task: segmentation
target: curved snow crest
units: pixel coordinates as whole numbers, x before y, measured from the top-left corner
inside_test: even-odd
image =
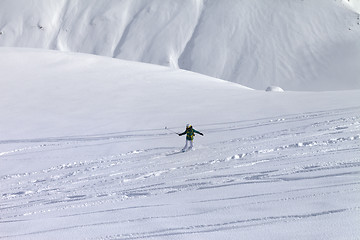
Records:
[[[257,89],[264,89],[270,85],[277,85],[289,90],[342,90],[360,88],[360,59],[360,21],[357,14],[343,7],[343,2],[350,5],[352,9],[359,9],[358,1],[330,1],[326,0],[310,1],[273,1],[264,0],[256,1],[229,0],[224,3],[216,0],[176,0],[172,1],[152,0],[132,0],[114,1],[78,0],[50,1],[2,0],[0,4],[0,46],[41,48],[88,53],[179,68],[238,83]]]
[[[0,120],[0,124],[7,133],[3,132],[0,138],[13,139],[35,134],[37,136],[52,136],[53,128],[58,129],[56,136],[72,135],[76,132],[89,134],[89,131],[102,132],[111,132],[115,129],[134,129],[145,124],[151,128],[166,125],[165,121],[173,123],[189,121],[189,113],[194,118],[204,115],[201,109],[213,109],[213,114],[224,111],[222,105],[217,103],[219,98],[222,102],[231,101],[231,96],[241,95],[245,92],[252,92],[249,88],[233,83],[192,72],[144,63],[134,62],[87,54],[22,48],[0,48],[0,67],[1,77],[0,82],[3,92],[0,96],[0,109],[3,116]],[[158,121],[163,118],[164,124]]]

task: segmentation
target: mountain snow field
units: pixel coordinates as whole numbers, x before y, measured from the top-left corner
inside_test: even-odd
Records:
[[[270,92],[254,90],[232,83],[177,69],[84,54],[43,50],[11,48],[0,48],[0,113],[0,239],[246,239],[338,239],[359,240],[360,208],[360,90],[321,92]],[[183,132],[188,122],[205,136],[195,135],[193,151],[181,152],[186,139],[175,134]]]
[[[37,240],[41,239],[134,240],[239,240],[360,240],[360,0],[170,0],[0,0],[0,239]],[[193,149],[182,152],[186,136],[178,136],[188,123],[203,135],[195,134]]]

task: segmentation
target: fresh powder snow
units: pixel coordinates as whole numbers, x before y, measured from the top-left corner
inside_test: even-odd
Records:
[[[360,184],[360,107],[359,102],[360,90],[325,92],[275,92],[255,91],[235,84],[180,70],[90,55],[28,49],[2,48],[0,61],[1,83],[0,107],[1,113],[0,160],[1,196],[0,239],[250,239],[355,239],[359,238]],[[189,122],[205,136],[195,135],[194,150],[179,154],[186,140],[171,131],[181,132]]]

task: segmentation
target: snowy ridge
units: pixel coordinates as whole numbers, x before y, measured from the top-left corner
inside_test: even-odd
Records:
[[[248,92],[248,88],[236,84],[181,70],[141,63],[132,62],[86,54],[64,53],[53,51],[44,51],[32,49],[22,49],[0,48],[0,52],[3,57],[0,61],[2,76],[1,81],[3,93],[0,97],[0,105],[3,115],[0,122],[3,128],[1,139],[16,140],[30,136],[40,138],[52,136],[56,138],[63,136],[82,135],[95,135],[112,132],[116,129],[122,132],[130,130],[143,129],[143,125],[151,129],[167,126],[168,123],[177,124],[192,120],[208,122],[221,118],[217,113],[224,113],[223,105],[216,106],[216,101],[222,101],[228,104],[234,103],[234,99],[226,99],[226,97]],[[214,111],[205,113],[201,110],[210,108]],[[21,66],[21,71],[14,71],[18,66]],[[235,113],[229,115],[239,115]]]
[[[360,88],[360,44],[358,40],[360,36],[359,1],[325,0],[309,1],[293,0],[285,2],[276,0],[245,1],[231,0],[224,2],[213,0],[177,0],[173,1],[151,0],[128,0],[116,1],[76,0],[52,1],[2,0],[0,4],[0,46],[41,48],[88,53],[185,69],[262,90],[271,85],[279,86],[285,90],[340,90]]]

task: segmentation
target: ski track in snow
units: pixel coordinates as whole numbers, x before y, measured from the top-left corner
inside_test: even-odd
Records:
[[[11,140],[1,142],[0,158],[10,161],[19,159],[24,160],[31,158],[48,159],[49,167],[29,172],[18,172],[1,176],[0,229],[17,229],[12,232],[0,231],[0,239],[40,239],[51,236],[54,240],[69,236],[86,236],[91,239],[209,239],[212,233],[232,234],[249,228],[261,230],[265,226],[286,226],[292,223],[303,224],[335,218],[351,221],[359,216],[360,166],[360,107],[294,115],[285,115],[270,119],[263,119],[199,126],[210,140],[205,144],[195,146],[195,150],[180,154],[175,154],[182,146],[171,146],[139,148],[107,155],[103,149],[119,146],[123,143],[150,142],[155,139],[165,140],[175,137],[161,129],[135,132],[106,134],[97,136],[77,136],[43,139]],[[51,165],[57,158],[64,158],[64,164]],[[57,224],[46,224],[47,218]],[[95,229],[96,235],[85,234]]]

